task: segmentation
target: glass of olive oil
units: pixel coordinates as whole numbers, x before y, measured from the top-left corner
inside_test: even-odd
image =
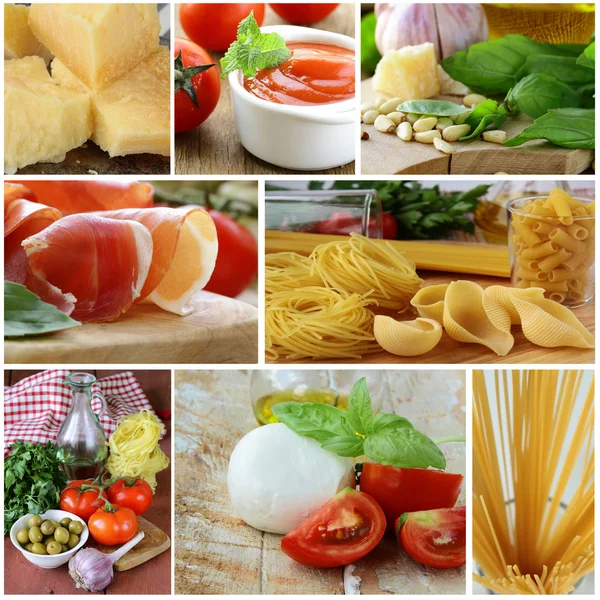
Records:
[[[265,370],[263,371],[254,371],[251,378],[251,395],[253,410],[257,420],[260,425],[278,422],[272,410],[273,405],[285,402],[303,402],[322,403],[337,406],[338,394],[332,387],[330,373],[326,370]]]

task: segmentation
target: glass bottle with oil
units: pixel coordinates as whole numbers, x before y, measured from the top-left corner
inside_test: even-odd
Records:
[[[58,432],[57,439],[57,456],[69,480],[73,480],[94,478],[102,472],[107,458],[108,450],[105,434],[100,423],[100,419],[106,410],[106,401],[101,393],[91,391],[96,379],[92,374],[80,372],[70,373],[65,382],[72,390],[70,409]],[[98,401],[101,408],[98,415],[92,410],[92,400]]]
[[[329,371],[323,370],[267,370],[265,371],[254,371],[251,378],[251,394],[253,410],[258,423],[261,425],[279,422],[271,410],[274,405],[285,402],[307,402],[327,404],[333,406],[337,405],[338,394],[331,386]]]

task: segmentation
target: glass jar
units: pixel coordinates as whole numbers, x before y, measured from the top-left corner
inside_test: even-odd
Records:
[[[355,383],[362,377],[366,377],[369,392],[374,413],[378,413],[381,409],[384,401],[389,395],[389,390],[384,371],[372,370],[337,370],[331,372],[332,386],[339,394],[337,405],[341,409],[346,410],[348,405],[348,400],[350,392]]]
[[[559,217],[533,213],[532,211],[544,212],[543,208],[536,209],[535,206],[541,207],[548,198],[539,196],[512,200],[507,206],[508,215],[509,246],[511,258],[511,282],[514,287],[543,287],[546,297],[572,308],[578,307],[587,303],[594,297],[595,277],[595,214],[590,214],[585,207],[592,204],[591,200],[579,197],[573,198],[574,204],[572,217]]]

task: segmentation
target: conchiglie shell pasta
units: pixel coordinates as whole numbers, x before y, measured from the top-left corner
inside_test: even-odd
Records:
[[[567,346],[587,349],[594,348],[594,337],[579,321],[569,309],[552,300],[546,299],[525,299],[513,297],[513,304],[520,317],[523,332],[525,336],[531,343],[544,347],[556,347]]]
[[[450,283],[445,297],[443,319],[443,325],[449,335],[455,340],[466,343],[476,343],[486,346],[500,356],[506,356],[513,346],[514,339],[510,332],[511,319],[508,313],[501,304],[492,298],[485,298],[483,289],[474,282],[466,281],[458,281]]]
[[[374,337],[383,349],[393,354],[406,357],[422,355],[433,349],[440,341],[442,334],[442,328],[439,322],[433,319],[421,318],[411,321],[397,321],[388,316],[376,315],[374,322]]]
[[[537,287],[526,288],[526,289],[513,288],[505,286],[496,285],[486,288],[484,292],[486,299],[490,298],[499,303],[508,313],[513,325],[522,323],[520,317],[513,303],[513,298],[530,299],[544,299],[544,289]]]
[[[422,317],[428,319],[432,319],[442,324],[443,320],[444,298],[449,284],[439,284],[427,286],[421,289],[417,292],[410,302],[413,307],[417,309],[418,314]]]

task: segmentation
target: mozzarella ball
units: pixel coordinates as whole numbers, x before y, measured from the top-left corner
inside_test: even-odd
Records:
[[[341,457],[323,449],[317,441],[298,435],[281,422],[256,428],[243,437],[236,446],[230,458],[228,473],[228,491],[234,514],[254,528],[267,532],[286,534],[341,490],[355,484],[354,467],[350,458]]]

